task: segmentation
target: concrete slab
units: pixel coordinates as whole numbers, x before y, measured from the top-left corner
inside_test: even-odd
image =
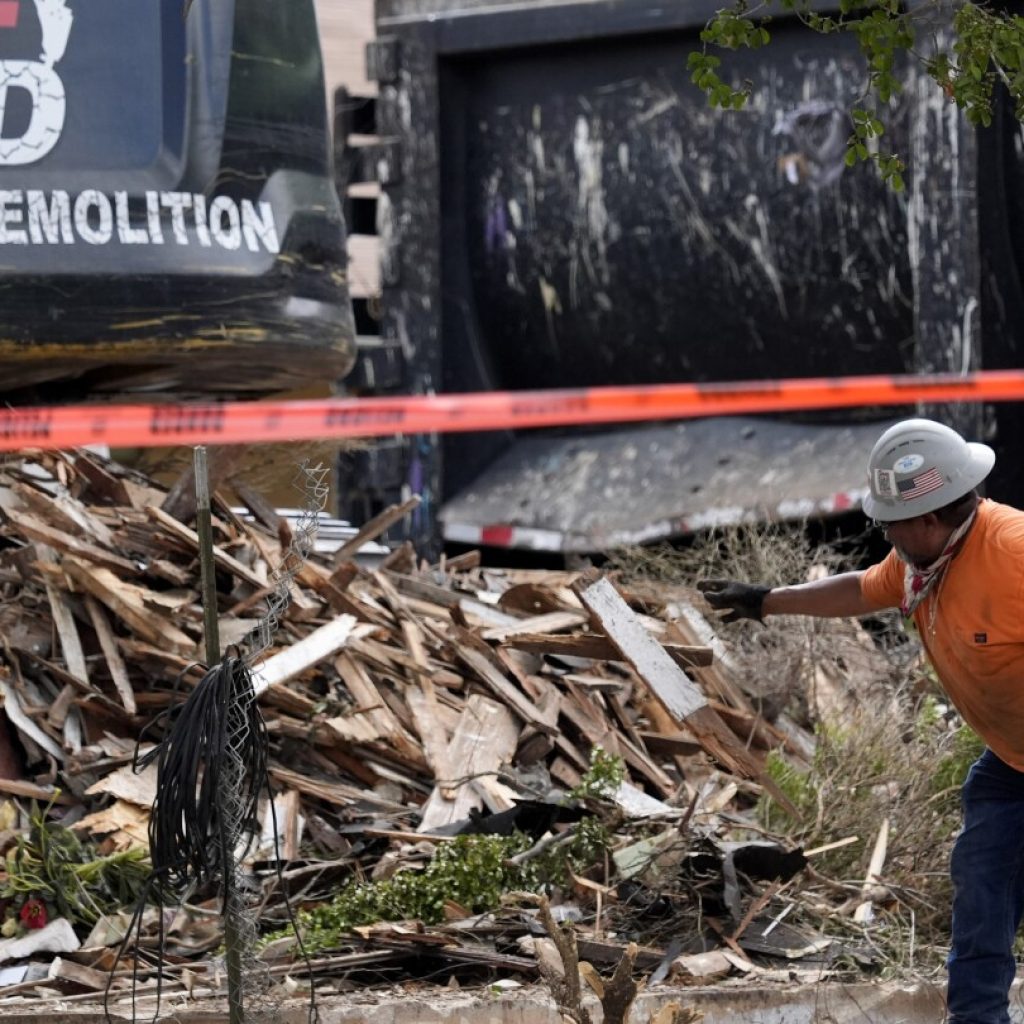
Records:
[[[767,986],[746,983],[724,984],[711,988],[661,986],[641,994],[633,1008],[630,1024],[645,1024],[663,1004],[674,1001],[704,1012],[704,1024],[861,1024],[940,1024],[944,1016],[943,987],[928,982],[843,984],[828,980],[817,985]],[[463,993],[425,988],[419,991],[366,992],[320,1000],[320,1024],[562,1024],[562,1019],[546,991],[537,986],[499,994],[486,989]],[[2,1011],[2,1024],[106,1024],[102,1009],[55,1002],[39,1008],[5,1006]],[[178,1024],[221,1024],[228,1020],[223,1005],[180,1002],[166,997],[159,1021]],[[247,1012],[247,1024],[308,1024],[308,1004],[291,1000],[267,1012]],[[1012,998],[1011,1017],[1015,1024],[1024,1024],[1024,1001],[1018,984]],[[135,1011],[137,1021],[152,1021],[153,1001],[140,1001]],[[131,1020],[130,1006],[112,1006],[112,1021]],[[592,1000],[588,1004],[596,1024],[600,1021],[599,1007]]]

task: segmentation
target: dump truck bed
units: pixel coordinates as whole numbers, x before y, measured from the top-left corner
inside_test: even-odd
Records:
[[[682,536],[706,528],[754,521],[800,521],[857,510],[866,491],[866,459],[873,443],[888,423],[869,423],[831,427],[732,417],[659,425],[585,435],[521,437],[466,489],[447,502],[440,516],[446,541],[559,552],[591,552]]]

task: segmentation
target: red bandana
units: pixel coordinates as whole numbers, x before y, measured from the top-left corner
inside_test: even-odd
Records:
[[[934,562],[922,569],[917,568],[909,563],[905,564],[904,587],[904,595],[900,606],[902,614],[909,617],[933,587],[940,577],[955,553],[960,543],[972,524],[976,514],[975,510],[950,536],[942,552]]]

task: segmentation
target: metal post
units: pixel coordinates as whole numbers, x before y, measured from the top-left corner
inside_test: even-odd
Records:
[[[197,446],[194,450],[194,467],[197,519],[206,659],[209,668],[221,661],[218,611],[212,529],[212,520],[206,446]],[[225,937],[229,1024],[244,1024],[243,973],[242,969],[243,951],[238,916],[240,909],[233,860],[223,864],[225,920]],[[222,800],[221,815],[227,825],[227,835],[237,837],[237,822],[226,821],[232,805],[223,799],[231,794],[224,791],[217,796]],[[226,791],[231,789],[230,780],[226,779]],[[227,851],[229,858],[233,857],[233,847]]]
[[[204,635],[207,666],[211,667],[220,661],[219,627],[212,531],[212,519],[206,446],[197,446],[194,450],[194,476],[196,496],[197,526],[201,575],[201,591],[204,621]]]

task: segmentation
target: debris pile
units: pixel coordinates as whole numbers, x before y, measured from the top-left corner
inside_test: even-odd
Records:
[[[318,978],[318,992],[414,976],[527,980],[548,968],[555,940],[543,920],[574,921],[580,961],[617,964],[631,940],[637,969],[676,979],[746,975],[791,977],[801,963],[815,975],[877,959],[865,944],[792,923],[811,905],[819,922],[841,917],[861,925],[898,896],[886,884],[884,839],[877,840],[870,870],[849,882],[832,882],[812,870],[817,857],[859,841],[853,835],[811,850],[764,829],[766,802],[796,822],[804,812],[785,781],[806,771],[815,754],[815,736],[779,709],[767,720],[686,586],[628,586],[596,573],[484,568],[476,552],[428,565],[406,544],[369,566],[356,553],[416,503],[385,512],[331,555],[314,554],[297,571],[274,640],[253,671],[268,732],[275,815],[265,814],[263,838],[246,861],[269,943],[264,953],[272,979]],[[132,984],[143,995],[161,970],[165,991],[220,991],[222,926],[215,894],[202,893],[166,921],[167,956],[160,965],[141,947],[137,973],[116,951],[131,912],[155,789],[155,771],[133,772],[132,757],[160,737],[162,714],[201,678],[203,616],[189,474],[169,490],[93,454],[31,452],[0,465],[0,678],[7,736],[0,735],[0,850],[8,858],[0,889],[0,998],[94,999],[110,982],[113,1009]],[[291,527],[244,480],[219,481],[212,504],[222,646],[244,643],[265,614]],[[310,957],[303,959],[290,935],[286,899],[299,908]],[[71,894],[53,881],[71,860],[83,865]],[[547,891],[544,909],[519,889]]]

